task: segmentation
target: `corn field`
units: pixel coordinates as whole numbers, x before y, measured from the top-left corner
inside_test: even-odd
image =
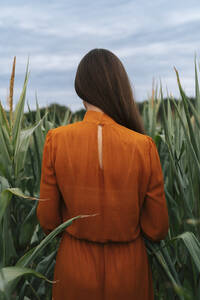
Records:
[[[58,116],[50,116],[47,107],[45,115],[41,117],[39,105],[36,98],[36,116],[30,121],[25,116],[24,110],[29,73],[28,66],[25,74],[25,78],[20,97],[14,110],[13,105],[13,99],[15,72],[15,58],[11,75],[8,101],[10,110],[7,113],[0,102],[0,254],[0,300],[24,300],[41,299],[50,300],[53,281],[53,272],[56,254],[59,245],[60,233],[76,219],[82,216],[77,216],[60,225],[46,237],[37,221],[36,211],[39,195],[42,155],[45,138],[49,129],[71,123],[71,117],[68,110],[62,119]],[[195,299],[200,300],[200,92],[198,80],[199,69],[195,58],[194,70],[195,74],[195,103],[190,102],[182,87],[178,72],[175,68],[181,100],[177,101],[171,96],[164,100],[161,86],[152,89],[152,97],[145,103],[142,115],[147,135],[151,136],[156,143],[159,153],[165,181],[165,193],[169,210],[170,228],[166,239],[155,243],[145,240],[149,259],[152,267],[155,296],[155,300]],[[163,110],[162,116],[158,121],[158,111],[161,106]],[[80,121],[77,117],[73,122]],[[168,105],[163,105],[166,100]]]

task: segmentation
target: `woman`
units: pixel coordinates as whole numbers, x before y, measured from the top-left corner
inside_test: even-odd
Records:
[[[75,81],[75,89],[78,95],[83,101],[86,111],[83,121],[49,130],[46,137],[43,153],[42,170],[40,189],[40,198],[48,198],[48,201],[39,201],[37,212],[39,222],[46,234],[50,232],[63,222],[75,216],[82,215],[95,215],[85,218],[77,219],[63,232],[57,255],[54,276],[55,283],[52,290],[54,300],[122,300],[150,300],[154,299],[152,275],[143,238],[144,236],[152,241],[159,241],[167,236],[169,224],[167,207],[164,190],[163,174],[157,149],[153,139],[145,134],[143,124],[133,97],[129,80],[126,72],[120,60],[110,51],[103,49],[94,49],[85,55],[78,66]]]

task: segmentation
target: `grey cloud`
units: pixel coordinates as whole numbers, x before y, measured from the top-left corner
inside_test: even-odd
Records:
[[[40,104],[44,105],[50,101],[67,105],[72,108],[82,107],[82,102],[75,93],[73,83],[77,66],[82,56],[92,48],[100,47],[109,49],[118,55],[124,64],[133,85],[137,100],[144,100],[151,90],[152,78],[160,78],[177,97],[178,91],[173,66],[175,65],[181,72],[185,88],[190,94],[194,94],[193,90],[194,52],[200,51],[199,30],[200,4],[196,0],[186,1],[176,1],[157,0],[149,2],[143,0],[129,1],[111,0],[93,1],[89,0],[85,1],[78,0],[70,1],[41,1],[37,0],[28,2],[20,0],[18,2],[9,0],[0,6],[0,98],[5,99],[11,68],[13,56],[17,55],[17,78],[15,86],[18,92],[22,84],[28,55],[30,55],[30,63],[31,75],[28,89],[29,101],[34,108],[35,102],[34,94],[37,89]]]

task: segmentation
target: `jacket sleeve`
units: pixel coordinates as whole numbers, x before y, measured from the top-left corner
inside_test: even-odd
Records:
[[[151,173],[146,193],[141,211],[140,222],[141,228],[145,236],[149,239],[153,241],[159,241],[163,239],[167,236],[169,227],[169,221],[167,204],[166,202],[164,188],[164,179],[161,165],[159,156],[156,145],[152,138],[148,136],[149,142],[149,154],[151,170]]]
[[[62,221],[61,219],[60,208],[61,196],[56,180],[55,172],[53,167],[52,160],[52,129],[48,131],[46,136],[43,150],[42,165],[41,173],[40,190],[40,195],[39,202],[37,208],[37,217],[40,224],[46,234],[48,234],[59,225],[60,225]]]

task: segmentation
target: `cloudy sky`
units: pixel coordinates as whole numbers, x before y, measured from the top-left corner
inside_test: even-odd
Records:
[[[122,61],[127,71],[132,84],[136,101],[142,101],[150,95],[153,77],[157,82],[161,79],[164,90],[168,89],[174,96],[179,96],[173,65],[179,70],[181,81],[186,92],[190,96],[194,95],[194,55],[197,54],[198,61],[200,61],[200,1],[173,0],[137,0],[133,1],[119,0],[45,0],[0,0],[0,99],[7,109],[6,101],[13,58],[16,54],[17,60],[14,104],[17,100],[23,83],[28,55],[30,59],[30,77],[28,87],[27,100],[31,108],[35,110],[35,94],[37,94],[40,108],[56,102],[69,107],[73,111],[83,108],[82,101],[76,94],[74,88],[74,78],[79,61],[88,51],[94,48],[106,48],[115,53]]]

